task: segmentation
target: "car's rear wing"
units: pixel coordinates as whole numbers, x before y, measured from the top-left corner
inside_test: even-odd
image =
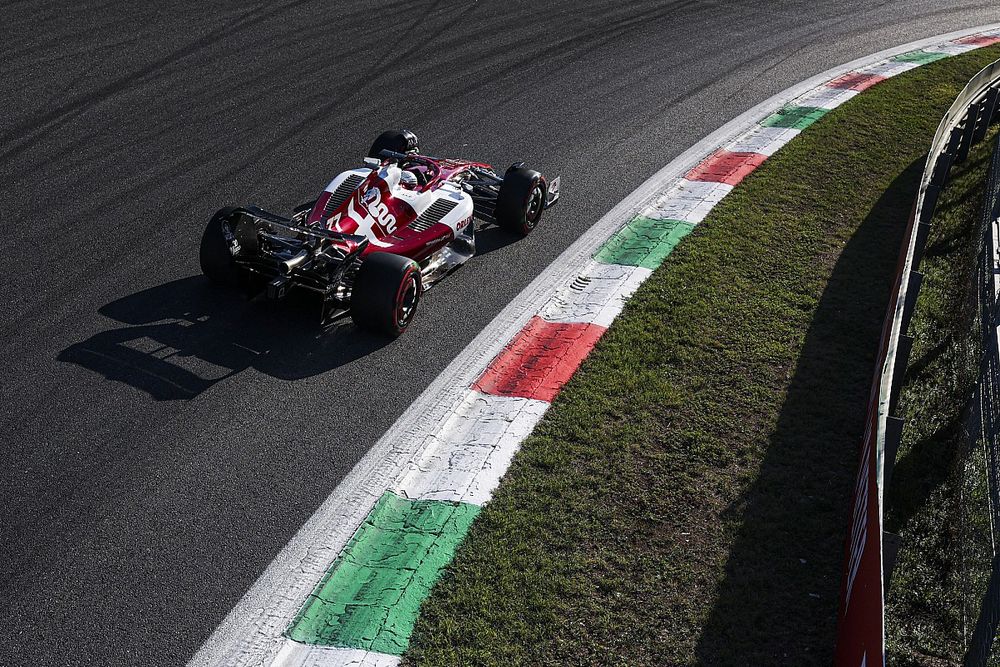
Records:
[[[277,215],[255,206],[250,206],[240,211],[255,222],[262,223],[289,233],[300,238],[304,236],[316,240],[326,240],[336,242],[348,242],[362,247],[368,243],[368,239],[364,236],[331,231],[320,227],[308,226],[301,224],[297,224],[294,220]]]
[[[269,298],[280,299],[293,287],[301,287],[324,295],[324,319],[328,308],[327,300],[340,298],[346,270],[356,265],[354,261],[369,246],[369,240],[363,236],[341,233],[306,224],[303,217],[287,218],[253,206],[239,209],[232,232],[234,262],[268,279],[266,291]]]

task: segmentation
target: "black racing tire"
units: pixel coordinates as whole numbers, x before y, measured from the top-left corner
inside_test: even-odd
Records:
[[[522,166],[514,166],[507,170],[500,188],[495,209],[495,219],[500,227],[512,233],[526,237],[537,225],[544,209],[547,191],[547,184],[540,173]]]
[[[401,335],[412,321],[422,294],[422,283],[419,265],[409,258],[382,252],[375,252],[364,258],[355,279],[351,297],[350,314],[356,326],[393,337]]]
[[[379,135],[371,146],[368,155],[370,157],[377,158],[382,150],[388,150],[399,153],[406,153],[418,151],[418,140],[415,134],[407,130],[388,130]]]
[[[240,209],[232,207],[226,207],[218,211],[211,219],[207,225],[202,237],[199,256],[201,268],[204,275],[216,283],[234,287],[239,285],[242,271],[233,260],[233,256],[230,250],[231,242],[227,235],[227,229],[231,237],[233,219]]]

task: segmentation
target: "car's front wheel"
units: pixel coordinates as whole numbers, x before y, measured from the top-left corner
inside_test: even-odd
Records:
[[[499,226],[521,236],[527,236],[537,225],[545,208],[546,194],[546,183],[541,174],[522,166],[514,166],[505,173],[498,195],[495,211],[495,218]]]
[[[204,275],[214,282],[231,286],[237,286],[240,282],[240,269],[234,261],[232,248],[236,244],[233,227],[233,221],[239,209],[227,207],[219,210],[211,219],[204,230],[201,242],[199,256],[201,268]]]
[[[411,259],[388,253],[375,252],[364,259],[355,278],[351,298],[350,313],[353,320],[359,327],[396,337],[402,334],[413,319],[422,294],[422,283],[419,265]]]

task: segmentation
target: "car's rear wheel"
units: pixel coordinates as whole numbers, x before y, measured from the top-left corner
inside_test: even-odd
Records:
[[[233,229],[233,224],[239,209],[231,207],[226,207],[218,211],[211,219],[206,227],[201,241],[199,257],[202,271],[204,275],[214,282],[230,286],[240,285],[241,269],[234,261],[232,248],[238,248]]]
[[[368,156],[377,158],[382,150],[388,150],[399,153],[406,153],[419,150],[418,145],[418,140],[415,134],[407,130],[390,130],[380,134],[373,143],[369,151]]]
[[[499,226],[513,233],[524,236],[530,233],[537,225],[544,209],[546,197],[546,184],[541,174],[522,166],[514,166],[505,173],[499,192],[495,212],[495,218]]]
[[[351,298],[350,315],[358,327],[396,337],[404,332],[412,320],[422,295],[422,284],[419,265],[412,260],[398,255],[378,252],[369,255],[364,259],[355,278]]]

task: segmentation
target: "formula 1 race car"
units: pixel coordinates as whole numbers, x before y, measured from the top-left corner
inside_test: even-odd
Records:
[[[326,323],[348,313],[358,326],[397,337],[411,322],[423,292],[475,254],[475,217],[524,237],[538,224],[543,211],[559,199],[559,177],[552,181],[516,162],[501,175],[488,164],[420,155],[416,136],[408,131],[386,131],[372,145],[363,168],[348,170],[335,177],[315,201],[297,207],[289,219],[254,207],[220,209],[208,223],[201,242],[200,261],[203,273],[214,282],[244,287],[253,294],[263,292],[270,299],[282,299],[291,289],[302,288],[318,293],[322,299],[321,322]]]

